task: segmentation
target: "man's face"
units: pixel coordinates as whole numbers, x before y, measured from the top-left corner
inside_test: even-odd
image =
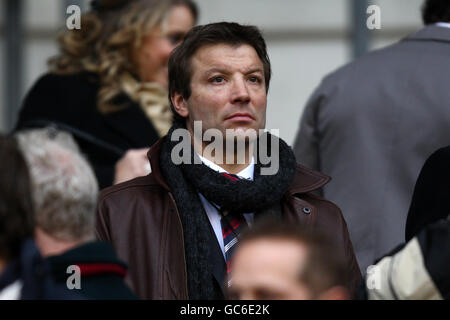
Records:
[[[232,286],[230,289],[230,298],[235,299],[248,300],[252,300],[256,299],[261,300],[267,299],[274,300],[304,300],[313,298],[310,292],[299,280],[299,274],[306,258],[306,248],[300,244],[296,242],[284,239],[274,239],[261,239],[251,240],[238,249],[235,254],[232,261]]]
[[[202,121],[203,132],[210,128],[215,128],[225,134],[226,129],[240,129],[245,130],[252,129],[256,130],[265,128],[267,98],[263,64],[256,52],[251,46],[247,45],[232,46],[225,44],[202,46],[194,55],[191,60],[191,97],[186,101],[180,97],[173,99],[178,112],[187,119],[187,128],[193,133],[194,121]]]

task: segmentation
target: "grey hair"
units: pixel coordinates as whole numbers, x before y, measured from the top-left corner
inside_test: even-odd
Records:
[[[65,241],[86,241],[94,238],[95,216],[98,192],[98,184],[92,169],[86,159],[82,156],[76,143],[70,134],[52,129],[45,128],[22,131],[15,134],[30,169],[32,185],[33,200],[35,208],[35,218],[37,226],[53,237]]]

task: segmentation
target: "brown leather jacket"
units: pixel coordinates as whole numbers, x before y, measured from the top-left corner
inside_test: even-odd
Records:
[[[129,267],[127,282],[138,296],[144,299],[188,299],[186,267],[182,224],[174,199],[159,169],[159,160],[160,140],[151,149],[148,154],[153,172],[147,176],[138,178],[104,189],[100,195],[97,219],[97,237],[112,244],[120,258],[128,263]],[[295,221],[307,226],[323,230],[331,237],[343,252],[348,262],[349,289],[354,293],[361,278],[359,269],[348,233],[345,221],[339,209],[335,204],[310,193],[328,182],[330,178],[322,174],[298,165],[296,175],[292,184],[282,200],[283,216],[290,221]]]

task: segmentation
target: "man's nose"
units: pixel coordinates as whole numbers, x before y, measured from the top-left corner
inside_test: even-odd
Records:
[[[232,99],[233,103],[248,103],[250,100],[250,95],[245,79],[241,78],[236,78],[238,79],[234,79],[233,84]]]

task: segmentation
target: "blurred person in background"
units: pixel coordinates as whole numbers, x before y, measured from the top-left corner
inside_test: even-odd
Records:
[[[80,273],[79,284],[75,291],[84,297],[90,299],[134,299],[135,297],[123,280],[126,274],[126,265],[117,258],[112,248],[106,243],[96,242],[94,234],[95,220],[95,213],[98,191],[98,186],[93,172],[89,164],[79,152],[76,143],[68,133],[45,128],[23,131],[16,135],[30,169],[33,203],[35,210],[34,218],[36,222],[35,231],[35,240],[39,250],[49,263],[54,281],[58,284],[65,286],[73,271],[68,267],[76,265]],[[71,288],[66,287],[67,291]]]
[[[28,167],[15,139],[0,136],[0,153],[2,157],[0,164],[0,300],[33,299],[69,299],[75,297],[67,292],[52,281],[48,264],[44,261],[36,247],[33,238],[35,223],[33,215],[33,207],[31,195],[31,187]]]
[[[253,300],[344,300],[350,297],[346,284],[346,266],[343,257],[338,256],[335,246],[320,232],[309,230],[297,225],[282,223],[278,221],[267,220],[254,226],[245,233],[241,238],[232,261],[231,284],[228,294],[230,299]]]
[[[327,76],[309,99],[302,117],[294,148],[297,159],[300,163],[331,176],[333,180],[321,189],[321,195],[340,206],[347,223],[358,261],[364,273],[369,264],[403,241],[408,208],[419,171],[428,156],[436,149],[450,144],[450,91],[448,87],[450,68],[450,0],[426,0],[423,7],[423,20],[426,26],[398,43],[366,55]]]
[[[92,2],[92,9],[81,17],[81,30],[68,30],[59,37],[60,54],[49,61],[49,73],[41,77],[35,84],[26,97],[17,122],[16,130],[46,126],[51,123],[73,134],[82,151],[88,158],[94,169],[100,188],[136,177],[148,174],[151,170],[146,155],[148,148],[161,136],[166,134],[171,125],[172,119],[168,98],[167,88],[168,76],[167,66],[170,53],[181,41],[197,20],[197,7],[191,0],[97,0]]]

